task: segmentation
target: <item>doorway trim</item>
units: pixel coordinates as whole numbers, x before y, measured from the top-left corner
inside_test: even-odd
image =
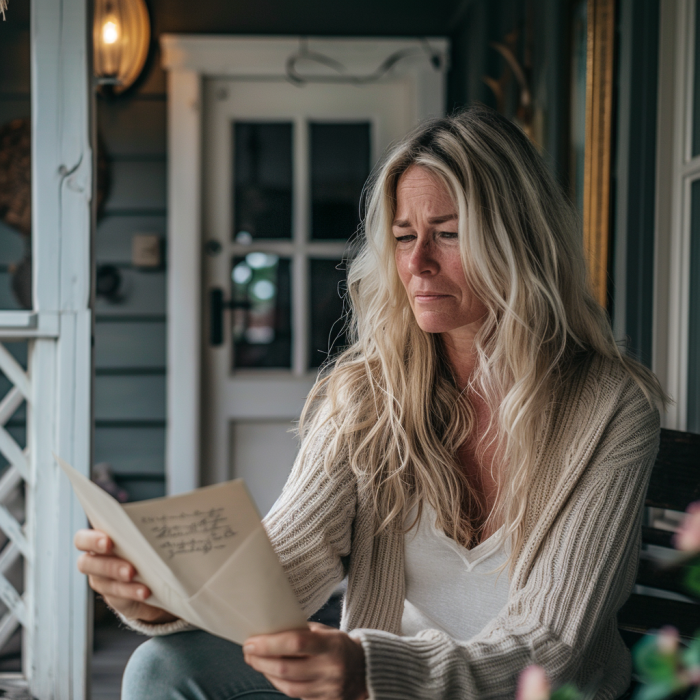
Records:
[[[216,77],[288,79],[288,60],[299,53],[302,46],[330,57],[345,67],[345,75],[370,76],[392,53],[405,52],[410,55],[395,64],[382,80],[406,80],[412,88],[419,120],[436,114],[434,105],[445,106],[446,74],[449,67],[449,40],[438,37],[419,39],[387,38],[288,38],[181,35],[166,34],[161,37],[162,64],[168,75],[168,229],[166,432],[166,489],[168,494],[183,493],[199,486],[200,471],[200,416],[202,341],[201,255],[202,251],[202,88],[204,79]],[[304,62],[303,75],[313,80],[337,80],[337,75],[320,65]]]
[[[695,42],[695,3],[691,0],[660,0],[659,80],[657,136],[657,190],[656,194],[653,359],[653,370],[674,402],[662,417],[662,425],[666,428],[685,431],[688,427],[688,375],[690,322],[691,184],[700,178],[700,156],[692,154],[692,143]]]

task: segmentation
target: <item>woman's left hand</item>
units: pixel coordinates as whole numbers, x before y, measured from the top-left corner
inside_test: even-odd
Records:
[[[305,700],[364,700],[369,697],[366,689],[364,652],[360,643],[337,629],[316,623],[309,623],[309,630],[296,630],[274,634],[254,636],[248,639],[243,647],[245,661],[254,669],[264,674],[276,688],[290,697]]]

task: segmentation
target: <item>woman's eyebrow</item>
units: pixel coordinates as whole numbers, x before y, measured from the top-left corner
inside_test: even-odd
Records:
[[[444,223],[448,221],[455,220],[458,218],[457,214],[454,213],[428,218],[428,223],[433,224],[437,224]],[[392,225],[395,227],[403,228],[407,228],[411,226],[410,222],[407,220],[396,219]]]
[[[458,217],[456,213],[452,213],[450,214],[444,215],[436,217],[432,217],[428,219],[428,222],[432,224],[438,224],[448,222],[446,221],[456,220]]]

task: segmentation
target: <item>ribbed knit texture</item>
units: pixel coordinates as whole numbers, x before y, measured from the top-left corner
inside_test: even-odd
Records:
[[[539,448],[536,475],[529,493],[525,543],[517,558],[506,607],[476,636],[464,642],[430,629],[410,638],[399,636],[405,594],[403,534],[385,531],[375,537],[372,504],[345,460],[339,460],[328,475],[323,468],[324,437],[318,438],[304,461],[298,460],[279,500],[265,520],[267,531],[301,605],[309,615],[319,609],[346,574],[348,581],[341,626],[362,642],[366,657],[367,683],[372,700],[461,700],[514,697],[519,673],[532,662],[542,665],[554,686],[570,681],[582,688],[596,684],[596,700],[615,700],[630,684],[631,658],[617,630],[616,613],[632,591],[638,564],[644,497],[659,444],[659,415],[619,363],[594,357],[567,386],[566,396],[548,412],[548,425]],[[126,621],[147,635],[187,629],[185,622],[159,626]],[[469,591],[455,605],[468,605]]]
[[[341,626],[362,642],[366,657],[368,689],[373,700],[425,700],[514,698],[519,672],[532,662],[542,665],[554,685],[572,681],[580,687],[597,684],[596,699],[615,699],[629,686],[631,658],[617,631],[616,613],[632,590],[637,571],[644,497],[658,448],[659,415],[620,364],[596,357],[567,386],[568,392],[550,412],[528,501],[525,544],[518,556],[506,607],[480,634],[467,641],[456,640],[443,633],[428,630],[410,638],[399,636],[405,591],[403,535],[388,531],[375,536],[371,499],[363,492],[345,460],[340,460],[328,475],[321,464],[325,441],[319,438],[303,463],[298,460],[281,497],[264,524],[302,606],[309,615],[316,611],[346,574],[349,579]]]

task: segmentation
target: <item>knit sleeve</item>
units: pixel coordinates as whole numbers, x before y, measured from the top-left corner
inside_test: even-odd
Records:
[[[297,459],[281,495],[263,521],[265,528],[300,604],[307,615],[313,614],[325,603],[333,590],[343,579],[346,573],[344,559],[350,554],[353,522],[356,511],[356,479],[346,459],[340,456],[328,471],[324,466],[324,453],[328,450],[331,437],[330,425],[322,427]]]
[[[179,618],[169,623],[155,624],[136,619],[131,619],[116,611],[114,611],[118,618],[126,625],[135,631],[148,636],[163,636],[179,632],[196,630],[197,628]]]
[[[433,700],[514,697],[519,673],[532,662],[542,665],[553,685],[577,680],[583,664],[602,672],[611,659],[586,658],[603,633],[615,635],[615,613],[630,594],[638,557],[641,517],[648,481],[658,448],[659,424],[658,412],[650,407],[640,389],[626,389],[618,408],[605,429],[579,481],[545,537],[525,581],[517,591],[512,591],[506,606],[482,632],[468,641],[456,640],[441,632],[429,629],[410,639],[375,630],[355,630],[350,634],[361,641],[366,657],[367,681],[371,700]],[[629,660],[626,656],[619,668],[607,671],[620,677],[605,680],[619,688],[629,681]]]

